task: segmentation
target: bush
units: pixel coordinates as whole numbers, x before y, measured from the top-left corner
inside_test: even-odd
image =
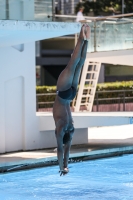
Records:
[[[127,91],[126,93],[126,97],[132,97],[133,95],[133,85],[133,81],[124,81],[122,82],[105,83],[103,83],[97,84],[96,92],[97,91],[101,91],[100,95],[99,93],[98,96],[100,98],[113,98],[117,97],[122,94],[121,90],[132,90],[132,91]],[[54,94],[50,95],[38,96],[38,102],[54,102],[55,98],[56,90],[56,86],[37,86],[36,89],[36,93],[39,94],[45,94],[52,93]],[[44,107],[51,107],[51,106],[52,105],[48,104]],[[121,92],[114,92],[114,90],[118,90]],[[113,92],[106,93],[106,91],[111,91]],[[43,105],[39,107],[43,107],[45,106]]]
[[[56,86],[36,86],[36,93],[38,94],[42,93],[40,94],[45,93],[52,93],[56,92]]]
[[[103,83],[97,84],[97,89],[95,90],[99,91],[112,90],[128,90],[133,89],[133,81],[122,81],[124,82],[119,82],[107,83]]]

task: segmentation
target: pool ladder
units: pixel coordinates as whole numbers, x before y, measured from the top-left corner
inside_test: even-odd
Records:
[[[90,59],[86,59],[82,72],[81,78],[80,80],[79,89],[76,98],[73,100],[72,105],[73,108],[75,112],[81,111],[79,110],[91,112],[92,110],[93,103],[95,95],[96,88],[100,71],[101,63],[97,62],[92,62],[88,60]]]

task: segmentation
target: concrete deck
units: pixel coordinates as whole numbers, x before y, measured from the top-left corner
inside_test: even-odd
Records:
[[[86,160],[96,159],[114,156],[120,156],[120,155],[133,153],[133,124],[129,124],[131,125],[112,126],[100,127],[93,127],[89,128],[89,132],[86,139],[86,144],[85,144],[72,145],[70,152],[70,162],[76,162]],[[57,158],[57,153],[55,147],[54,148],[50,148],[38,150],[26,151],[8,153],[0,154],[0,173],[7,172],[15,171],[16,170],[29,169],[37,167],[42,167],[54,165],[58,165]],[[83,139],[83,133],[82,135],[82,141]],[[76,137],[76,132],[75,135]]]
[[[128,138],[130,139],[121,140],[117,140],[119,141],[114,143],[114,141],[110,142],[110,140],[98,140],[89,144],[77,145],[75,145],[71,147],[70,158],[70,162],[75,162],[92,159],[105,158],[103,157],[119,156],[125,154],[133,153],[133,138]],[[13,171],[17,170],[28,169],[37,167],[41,167],[53,165],[57,165],[58,164],[57,160],[56,151],[55,149],[46,149],[42,150],[30,151],[22,152],[18,152],[2,154],[0,156],[0,173]]]

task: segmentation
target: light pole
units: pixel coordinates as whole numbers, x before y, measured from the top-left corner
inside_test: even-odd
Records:
[[[55,21],[55,0],[52,0],[52,21]]]
[[[124,0],[122,0],[122,14],[124,14],[124,9],[125,7]]]

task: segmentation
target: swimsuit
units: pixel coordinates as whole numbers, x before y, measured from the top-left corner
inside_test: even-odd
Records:
[[[74,126],[72,129],[68,131],[66,129],[63,139],[63,144],[66,144],[72,140],[72,134],[70,134],[74,132]],[[57,132],[55,129],[55,134],[56,136]]]
[[[67,90],[63,91],[58,91],[56,92],[58,96],[62,98],[62,99],[69,100],[73,100],[75,97],[77,92],[75,88],[72,86],[70,86],[72,87]]]
[[[77,91],[73,86],[70,86],[72,87],[67,90],[63,91],[57,91],[57,95],[61,98],[67,100],[73,100],[75,98]],[[66,130],[63,138],[63,144],[65,144],[72,140],[72,134],[70,133],[74,132],[74,127],[70,130]],[[56,130],[55,133],[56,135]]]
[[[72,130],[68,131],[66,131],[64,136],[63,139],[63,144],[65,144],[72,140],[72,137],[71,132],[74,132],[74,127]]]

